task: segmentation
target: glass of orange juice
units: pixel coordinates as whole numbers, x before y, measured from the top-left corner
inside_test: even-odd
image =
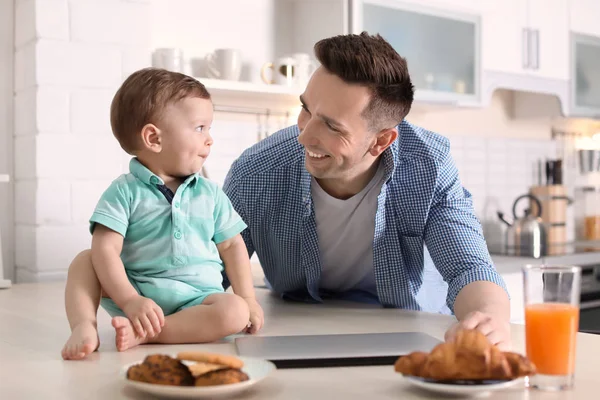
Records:
[[[537,366],[537,374],[529,378],[529,387],[545,390],[566,390],[573,387],[575,370],[576,344],[576,337],[579,325],[579,311],[581,283],[581,268],[577,266],[528,265],[523,268],[525,313],[526,347],[527,357]]]

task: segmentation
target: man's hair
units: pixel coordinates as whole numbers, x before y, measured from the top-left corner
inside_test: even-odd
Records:
[[[110,112],[110,118],[113,134],[127,153],[132,154],[140,145],[139,134],[144,126],[149,123],[155,123],[162,118],[164,111],[168,105],[173,104],[187,97],[196,97],[210,100],[210,95],[204,85],[195,79],[184,74],[156,68],[145,68],[135,72],[126,79],[116,93],[112,101]]]
[[[372,96],[370,101],[361,114],[368,123],[369,129],[374,132],[395,126],[403,120],[409,112],[414,98],[414,87],[411,82],[406,60],[398,54],[390,44],[378,34],[370,35],[363,31],[360,35],[354,34],[335,36],[318,41],[314,47],[315,56],[324,68],[347,83],[363,85],[369,88]]]

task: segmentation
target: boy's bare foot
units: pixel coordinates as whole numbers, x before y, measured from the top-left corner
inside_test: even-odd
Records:
[[[99,348],[99,339],[96,327],[92,322],[82,322],[82,323],[74,327],[70,336],[62,350],[61,354],[64,360],[81,360]]]
[[[118,351],[124,351],[138,345],[146,343],[149,339],[140,337],[136,334],[132,325],[129,319],[124,317],[117,316],[112,318],[112,325],[115,329],[115,340]]]

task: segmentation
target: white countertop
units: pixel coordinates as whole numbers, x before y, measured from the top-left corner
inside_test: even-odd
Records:
[[[531,264],[577,265],[581,266],[583,265],[600,264],[600,252],[590,252],[588,253],[579,253],[566,255],[545,257],[541,259],[537,259],[530,257],[505,256],[492,254],[491,256],[494,264],[498,272],[502,275],[516,273],[521,273],[521,269],[524,265]]]
[[[139,399],[148,398],[132,389],[123,389],[117,378],[118,371],[122,365],[143,359],[145,355],[160,352],[172,353],[183,350],[202,350],[225,353],[234,353],[233,344],[228,340],[208,345],[154,345],[142,346],[120,353],[115,350],[113,333],[107,314],[102,310],[99,317],[101,348],[85,361],[62,361],[60,351],[69,333],[63,305],[64,284],[60,283],[42,284],[17,284],[10,289],[0,290],[0,399]],[[284,302],[264,290],[259,290],[259,300],[265,309],[266,319],[262,335],[330,334],[343,333],[414,331],[425,332],[441,340],[446,329],[453,321],[452,317],[348,303],[329,303],[322,305],[314,305]],[[440,398],[427,393],[410,388],[391,366],[308,369],[280,369],[238,399],[321,399],[325,398],[353,400]],[[572,391],[557,394],[528,391],[521,387],[493,394],[489,399],[597,399],[597,375],[600,370],[600,336],[579,334],[576,373],[576,388]],[[523,326],[512,327],[515,350],[524,352]]]

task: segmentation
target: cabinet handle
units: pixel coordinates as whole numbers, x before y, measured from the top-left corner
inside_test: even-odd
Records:
[[[529,37],[529,29],[527,28],[523,28],[522,31],[522,58],[523,68],[527,70],[530,66],[530,51],[529,46],[530,42]]]
[[[536,29],[531,31],[532,37],[532,46],[531,44],[532,52],[532,68],[537,70],[538,68],[539,70],[539,42],[540,40],[539,29]]]

